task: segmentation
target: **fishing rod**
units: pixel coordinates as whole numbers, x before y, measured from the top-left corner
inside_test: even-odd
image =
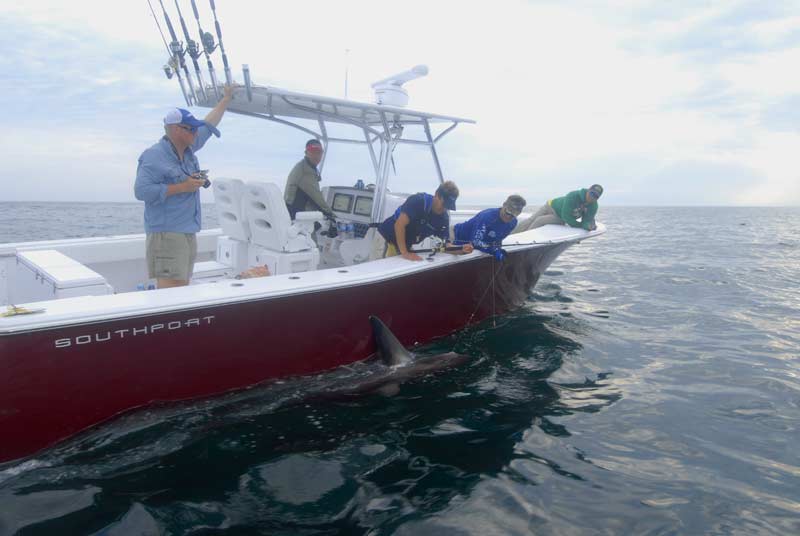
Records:
[[[191,4],[197,24],[201,42],[204,54],[207,61],[207,67],[211,78],[211,82],[214,89],[216,100],[220,99],[218,84],[214,67],[211,60],[210,54],[212,54],[216,48],[213,36],[211,33],[203,31],[201,26],[199,13],[196,4],[195,0],[191,0]]]
[[[175,63],[175,59],[172,51],[166,40],[157,17],[151,4],[150,0],[147,0],[152,14],[167,51],[169,59],[168,63],[164,65],[163,69],[168,79],[172,79],[173,74],[177,75],[181,90],[187,105],[190,105],[189,97],[186,91],[185,85],[178,67]]]
[[[449,252],[459,252],[463,250],[463,246],[446,246],[444,247],[433,248],[417,249],[409,249],[408,251],[412,253],[426,253]]]
[[[186,51],[192,60],[198,82],[200,93],[204,101],[206,101],[205,86],[200,67],[197,60],[201,54],[196,42],[190,38],[189,32],[181,11],[178,0],[175,0],[175,4],[179,17],[179,19],[186,42]]]
[[[210,0],[210,4],[214,20],[217,36],[219,48],[222,56],[227,85],[233,85],[231,74],[227,57],[222,40],[221,26],[218,21],[215,4],[215,0]]]
[[[163,4],[163,0],[159,0],[163,13],[167,27],[172,39],[170,47],[175,63],[175,69],[177,73],[179,68],[183,68],[192,99],[196,104],[197,100],[190,72],[184,60],[184,52],[182,45],[178,40],[170,19]],[[190,107],[192,103],[181,85],[187,100],[187,103]]]
[[[167,43],[159,22],[152,6],[150,0],[147,0],[151,13],[157,26],[157,28],[162,38],[162,40],[169,55],[171,56],[171,51]],[[172,74],[170,73],[167,77],[171,78]]]

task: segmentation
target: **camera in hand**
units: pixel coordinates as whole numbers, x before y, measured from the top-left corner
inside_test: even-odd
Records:
[[[193,175],[195,179],[204,180],[203,188],[207,188],[211,186],[211,182],[208,178],[208,174],[209,170],[205,169],[207,170],[199,170]]]

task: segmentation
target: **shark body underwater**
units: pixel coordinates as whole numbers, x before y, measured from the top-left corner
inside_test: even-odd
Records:
[[[387,326],[378,318],[370,315],[369,320],[372,326],[376,351],[375,358],[381,366],[362,379],[355,380],[349,385],[335,387],[323,394],[327,396],[353,396],[375,394],[380,394],[386,396],[393,396],[399,392],[401,384],[434,372],[455,367],[467,362],[470,358],[468,356],[451,352],[422,357],[416,357],[403,346]]]

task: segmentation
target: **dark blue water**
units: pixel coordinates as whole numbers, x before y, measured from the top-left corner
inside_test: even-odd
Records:
[[[317,534],[800,534],[800,227],[800,209],[602,207],[601,218],[609,226],[608,234],[570,249],[549,269],[523,308],[418,350],[424,356],[455,349],[472,357],[471,363],[403,385],[398,396],[333,399],[308,395],[360,373],[358,369],[289,381],[226,398],[134,414],[26,463],[0,471],[0,534],[190,534],[194,535]],[[139,232],[140,207],[135,205],[45,206],[30,216],[30,206],[0,204],[0,241]]]

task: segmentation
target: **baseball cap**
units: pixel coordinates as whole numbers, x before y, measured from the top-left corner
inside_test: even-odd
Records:
[[[593,184],[589,189],[590,194],[594,193],[593,197],[598,198],[603,194],[603,188],[602,186],[598,184]]]
[[[459,195],[459,190],[453,181],[445,181],[436,189],[436,195],[439,195],[443,200],[445,208],[449,210],[456,210],[456,200]]]
[[[167,112],[164,118],[164,125],[179,124],[183,124],[191,127],[198,128],[205,125],[216,137],[220,137],[221,135],[218,129],[207,122],[199,120],[196,118],[187,110],[179,108],[173,108]]]

